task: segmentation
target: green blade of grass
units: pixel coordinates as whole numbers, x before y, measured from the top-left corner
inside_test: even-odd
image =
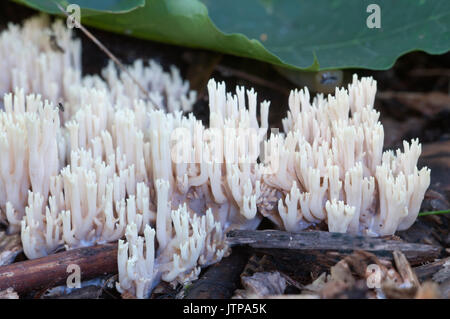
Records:
[[[442,210],[438,211],[431,211],[423,212],[419,213],[419,216],[436,215],[441,214],[445,214],[450,213],[450,210]]]

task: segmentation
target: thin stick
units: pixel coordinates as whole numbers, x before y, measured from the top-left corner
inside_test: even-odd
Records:
[[[80,28],[84,34],[96,44],[110,59],[114,61],[114,62],[122,71],[126,73],[139,88],[149,99],[153,103],[157,109],[161,109],[161,106],[152,98],[148,92],[135,78],[129,71],[120,61],[117,57],[116,57],[92,34],[79,22],[75,20],[76,27]],[[54,2],[56,6],[60,9],[67,18],[72,18],[68,14],[60,4],[56,2]]]
[[[16,292],[20,294],[35,290],[42,290],[67,283],[68,276],[75,272],[69,269],[69,265],[77,265],[80,271],[81,281],[87,280],[107,274],[113,274],[117,273],[117,243],[107,244],[80,248],[62,252],[36,259],[23,261],[0,267],[0,291],[12,287]]]

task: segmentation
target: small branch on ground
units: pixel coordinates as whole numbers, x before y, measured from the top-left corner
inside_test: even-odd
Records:
[[[4,290],[12,287],[16,292],[20,294],[36,290],[54,287],[66,283],[67,279],[74,271],[68,273],[69,265],[76,265],[80,267],[81,273],[81,281],[88,280],[103,275],[113,273],[117,273],[117,243],[80,248],[54,254],[41,258],[14,263],[10,265],[0,267],[0,290]]]
[[[412,243],[408,243],[398,240],[391,240],[347,234],[325,232],[323,231],[306,231],[297,233],[293,233],[282,231],[269,230],[259,231],[252,231],[232,230],[227,235],[227,240],[230,245],[248,245],[254,248],[263,249],[265,252],[272,251],[272,255],[284,250],[293,250],[313,252],[315,251],[323,255],[323,252],[334,252],[345,255],[352,251],[363,250],[371,252],[377,256],[392,259],[392,252],[399,250],[403,252],[412,264],[419,264],[428,261],[432,261],[440,255],[441,251],[441,247],[429,245]]]

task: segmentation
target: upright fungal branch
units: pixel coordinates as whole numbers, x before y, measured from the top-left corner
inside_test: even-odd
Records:
[[[68,249],[115,241],[123,237],[127,225],[133,223],[141,233],[149,223],[155,220],[155,213],[152,208],[149,187],[144,183],[136,183],[133,164],[124,169],[118,170],[114,160],[114,154],[110,157],[111,161],[108,165],[98,157],[93,159],[91,152],[80,150],[71,152],[71,164],[61,170],[60,174],[51,178],[51,194],[48,206],[43,207],[41,195],[30,192],[29,197],[29,204],[26,209],[26,217],[22,221],[22,241],[27,257],[32,258],[42,257],[54,251],[62,243]]]
[[[330,231],[358,233],[373,235],[392,235],[395,231],[408,228],[416,219],[426,190],[430,183],[430,170],[425,167],[418,171],[417,162],[422,149],[417,139],[409,143],[404,141],[404,151],[383,151],[384,130],[378,119],[380,115],[373,107],[376,90],[376,82],[371,78],[358,79],[356,75],[347,89],[336,89],[335,96],[324,97],[320,94],[311,101],[308,90],[292,91],[289,100],[289,112],[283,123],[286,136],[280,134],[273,136],[265,143],[270,155],[264,168],[268,168],[275,163],[278,168],[273,174],[265,174],[263,178],[266,189],[271,189],[272,197],[265,198],[260,207],[262,214],[273,220],[279,227],[292,231],[300,230],[312,224],[323,221],[327,223]]]
[[[62,244],[62,215],[57,205],[56,198],[51,196],[49,199],[49,204],[44,210],[44,198],[38,193],[29,192],[28,201],[28,205],[26,208],[25,215],[21,222],[22,231],[21,234],[22,245],[26,256],[31,259],[42,257],[52,253],[58,249]]]
[[[116,285],[117,290],[122,293],[126,291],[134,295],[138,298],[148,297],[151,291],[157,283],[157,265],[155,265],[155,230],[148,225],[145,226],[144,237],[138,237],[137,229],[135,224],[128,224],[126,231],[126,242],[119,240],[118,249],[118,263],[119,281]]]
[[[192,116],[184,117],[180,113],[166,114],[160,111],[150,111],[150,135],[152,174],[157,196],[156,236],[144,234],[147,249],[143,248],[144,238],[138,236],[133,226],[129,226],[129,235],[126,243],[121,241],[119,245],[119,278],[118,289],[122,292],[127,291],[141,298],[148,296],[153,286],[160,280],[175,283],[184,284],[197,278],[201,268],[220,260],[228,251],[224,238],[224,233],[231,228],[253,229],[258,226],[261,217],[257,215],[257,204],[261,195],[260,189],[261,175],[258,170],[259,146],[267,130],[269,102],[262,102],[261,107],[262,119],[260,128],[256,114],[256,95],[253,90],[247,91],[248,108],[244,88],[237,88],[237,95],[225,95],[225,85],[211,80],[208,86],[210,95],[211,127],[206,128]],[[139,263],[142,267],[139,271],[136,266]],[[144,249],[149,254],[143,256]],[[149,261],[149,256],[153,256],[153,261]]]
[[[161,279],[176,284],[184,284],[196,279],[200,272],[200,267],[207,266],[218,261],[227,253],[228,249],[225,243],[220,223],[215,222],[210,209],[201,217],[189,213],[186,205],[182,205],[178,209],[171,212],[171,217],[174,228],[172,237],[167,245],[158,251],[155,248],[155,230],[147,225],[143,237],[138,236],[136,224],[128,224],[126,234],[127,242],[120,240],[118,256],[119,281],[116,288],[122,293],[126,291],[140,298],[148,297],[152,289]]]

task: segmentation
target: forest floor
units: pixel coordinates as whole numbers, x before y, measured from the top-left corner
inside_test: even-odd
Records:
[[[421,216],[411,228],[392,237],[388,240],[414,244],[425,244],[438,248],[438,253],[432,257],[405,262],[402,254],[397,251],[389,256],[382,256],[362,250],[333,252],[333,248],[304,253],[294,250],[271,249],[270,245],[258,248],[243,246],[233,250],[232,254],[220,263],[203,272],[203,277],[188,288],[175,290],[168,286],[159,286],[154,293],[154,297],[164,298],[181,297],[230,297],[234,295],[242,297],[286,294],[290,298],[322,297],[331,298],[369,298],[381,293],[386,297],[398,298],[407,297],[449,297],[450,291],[450,214]],[[372,76],[377,80],[378,88],[375,104],[385,131],[385,149],[395,149],[402,146],[402,141],[418,137],[423,146],[419,166],[431,167],[431,185],[426,194],[421,211],[450,210],[450,53],[438,56],[415,52],[401,57],[390,70],[382,71],[358,70],[344,70],[345,78],[350,78],[353,73],[363,76]],[[194,107],[194,114],[206,123],[208,119],[206,83],[211,78],[226,82],[227,88],[233,88],[237,85],[254,88],[258,95],[258,99],[271,101],[269,126],[281,128],[281,120],[286,114],[289,91],[297,87],[268,64],[256,61],[203,50],[180,47],[136,39],[91,28],[94,35],[115,55],[125,64],[131,64],[137,59],[152,59],[160,63],[167,71],[172,64],[179,68],[183,77],[190,81],[192,89],[198,91],[198,100]],[[82,39],[83,74],[98,74],[108,61],[107,55],[78,30],[75,35]],[[407,289],[385,283],[382,290],[369,289],[366,282],[371,275],[366,273],[367,265],[379,265],[384,271],[392,268],[402,282],[409,281],[412,285]],[[0,7],[0,31],[9,21],[17,23],[36,12],[8,2],[1,2]],[[80,297],[119,298],[113,289],[93,285],[88,285],[77,292],[71,292],[73,298]],[[270,221],[264,221],[260,229],[271,229]],[[43,297],[41,291],[29,294],[30,298]],[[221,294],[217,295],[217,285],[222,285]],[[407,272],[413,268],[417,278]],[[322,253],[333,258],[323,258],[318,255]],[[223,278],[233,283],[227,286]],[[53,291],[52,296],[62,296]],[[332,274],[326,278],[322,273]],[[17,261],[25,258],[19,255]]]

